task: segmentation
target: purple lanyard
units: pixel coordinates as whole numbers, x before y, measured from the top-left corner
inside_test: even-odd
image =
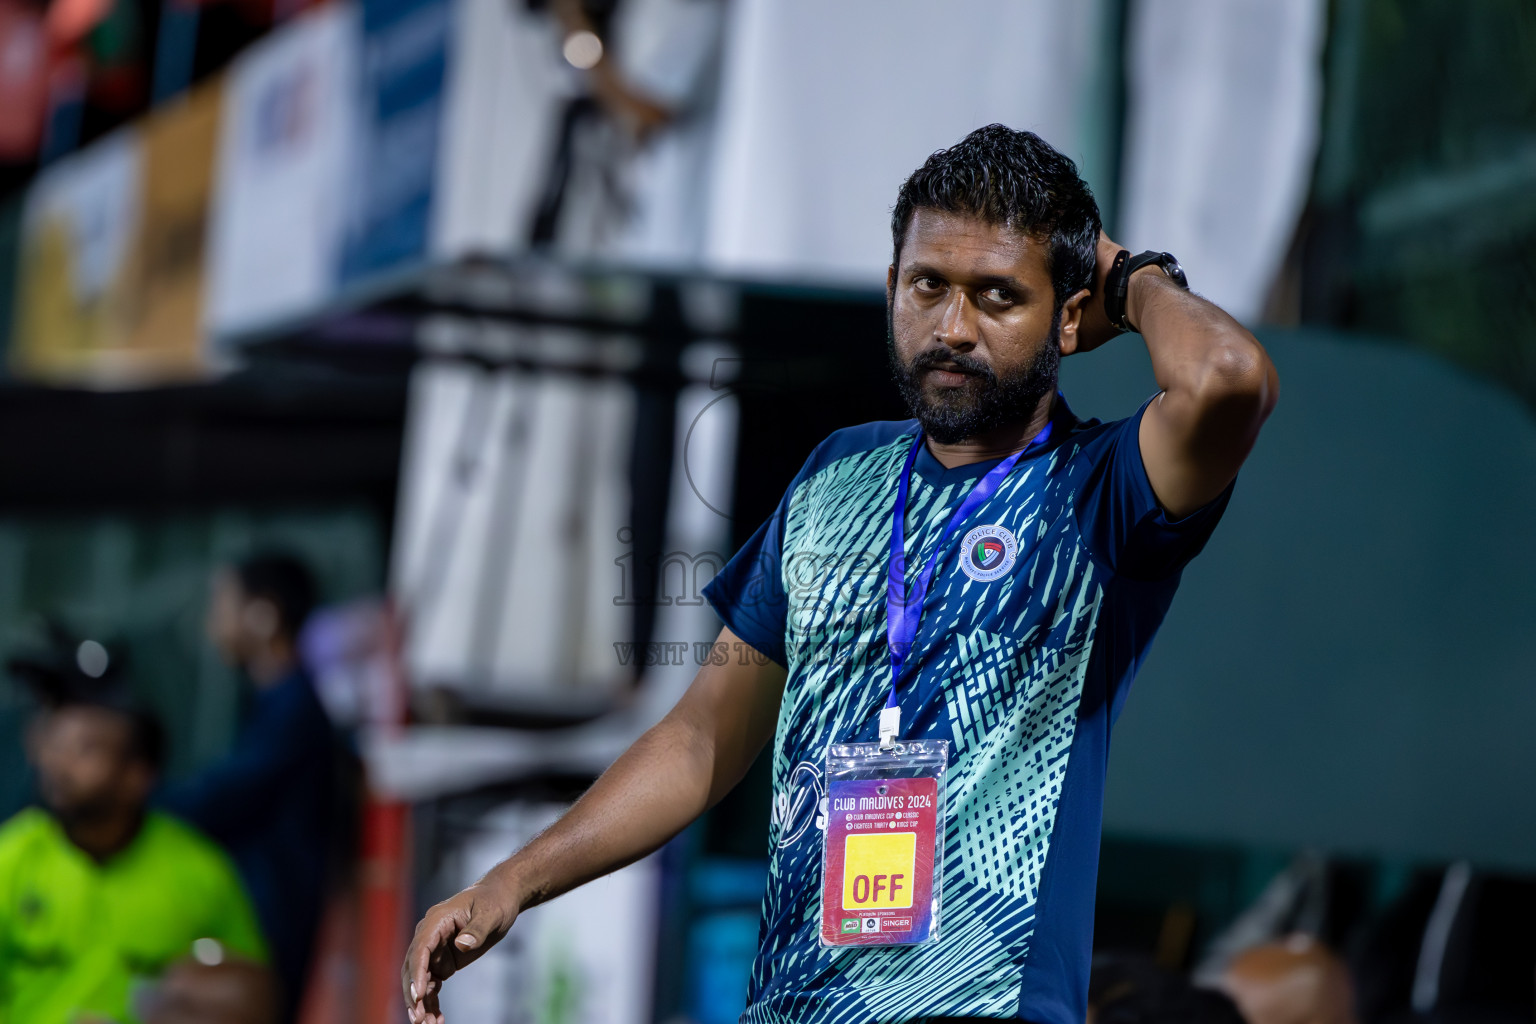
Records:
[[[923,608],[940,555],[954,530],[991,497],[1024,454],[1048,440],[1052,431],[1052,424],[1048,423],[1022,450],[1008,457],[987,472],[972,489],[952,515],[932,553],[915,581],[910,596],[905,589],[904,523],[910,476],[924,439],[920,430],[913,443],[899,479],[892,517],[891,544],[887,584],[887,627],[892,676],[887,708],[898,708],[897,691],[905,658],[918,632]]]

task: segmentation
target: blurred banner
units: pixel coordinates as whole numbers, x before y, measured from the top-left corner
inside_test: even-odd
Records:
[[[343,258],[343,279],[351,280],[424,260],[428,252],[444,106],[444,93],[455,10],[453,0],[365,0],[362,4],[362,98],[359,127],[360,165],[366,171],[353,180],[354,194]]]
[[[58,382],[113,386],[195,375],[203,366],[200,331],[206,215],[213,184],[213,156],[220,106],[220,88],[214,81],[146,120],[141,128],[122,131],[43,173],[30,193],[24,219],[17,327],[10,363],[17,375]]]
[[[38,177],[29,193],[23,219],[16,327],[9,363],[18,375],[54,379],[82,376],[125,353],[130,330],[128,306],[130,258],[141,222],[143,158],[141,137],[137,129],[124,129],[73,157],[52,166]]]
[[[526,249],[554,151],[562,106],[580,90],[580,79],[560,55],[560,31],[548,13],[529,4],[487,0],[454,0],[450,69],[447,78],[440,152],[434,170],[438,186],[432,216],[430,248],[434,256],[449,258],[470,253],[505,253]]]
[[[253,45],[232,66],[225,82],[226,109],[219,147],[219,186],[210,229],[210,274],[206,324],[212,336],[256,328],[318,307],[332,296],[338,283],[348,194],[358,181],[355,159],[357,53],[360,29],[358,8],[338,2],[305,15]]]
[[[621,559],[628,549],[621,532],[631,508],[629,472],[635,415],[634,390],[622,382],[520,372],[485,373],[468,365],[423,366],[413,379],[395,552],[396,587],[408,614],[407,664],[414,685],[458,690],[503,707],[573,715],[604,707],[635,668],[622,665],[616,650],[631,637],[630,608],[623,604]],[[550,347],[559,347],[559,337],[550,331]]]
[[[133,315],[126,353],[121,361],[103,359],[100,369],[108,376],[129,381],[143,377],[164,378],[195,375],[203,368],[202,317],[207,221],[214,185],[215,155],[222,102],[222,81],[212,80],[146,119],[143,134],[143,211],[131,279]]]

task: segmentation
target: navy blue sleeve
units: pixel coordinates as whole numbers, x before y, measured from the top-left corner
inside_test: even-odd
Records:
[[[1178,572],[1202,550],[1223,515],[1232,494],[1235,481],[1207,505],[1180,519],[1170,519],[1158,502],[1148,478],[1139,445],[1139,428],[1150,399],[1134,416],[1106,425],[1102,432],[1087,442],[1077,457],[1092,458],[1095,467],[1077,498],[1076,509],[1079,528],[1092,554],[1118,576],[1147,581],[1163,579]]]
[[[781,500],[774,514],[760,526],[746,543],[704,589],[704,596],[724,624],[736,635],[756,650],[787,667],[787,654],[785,644],[787,604],[781,565],[784,529],[789,499],[799,481],[798,475]]]

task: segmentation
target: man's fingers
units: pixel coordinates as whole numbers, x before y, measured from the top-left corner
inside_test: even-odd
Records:
[[[419,923],[402,966],[402,992],[412,1024],[444,1024],[438,998],[444,981],[479,956],[504,935],[508,925],[503,919],[514,915],[503,913],[494,894],[487,902],[478,887],[472,887],[452,899],[432,908]]]
[[[452,943],[452,958],[456,968],[465,966],[479,957],[488,944],[490,927],[487,915],[482,914],[478,919],[473,918],[461,928]]]
[[[437,992],[425,996],[421,1003],[424,1012],[423,1019],[426,1024],[444,1024],[444,1019],[440,1007]]]
[[[450,951],[452,938],[470,913],[462,907],[439,905],[428,912],[418,926],[402,968],[402,993],[413,1021],[418,1024],[429,1019],[425,1002],[434,995],[441,979],[451,975],[456,968]]]

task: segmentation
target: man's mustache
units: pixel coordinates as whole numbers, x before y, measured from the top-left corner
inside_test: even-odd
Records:
[[[914,357],[907,369],[908,374],[913,377],[932,369],[942,369],[980,377],[990,382],[995,380],[995,374],[984,362],[966,353],[959,353],[940,348],[924,350]]]

